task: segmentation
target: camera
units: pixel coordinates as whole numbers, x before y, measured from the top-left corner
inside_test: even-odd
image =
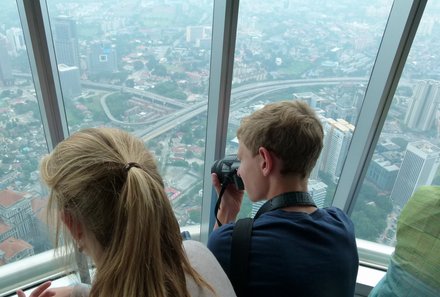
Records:
[[[233,182],[238,190],[244,190],[244,185],[242,180],[237,174],[237,170],[240,165],[240,161],[238,159],[236,155],[229,155],[221,159],[215,161],[211,168],[211,173],[216,173],[219,180],[223,187],[227,186],[231,182]]]

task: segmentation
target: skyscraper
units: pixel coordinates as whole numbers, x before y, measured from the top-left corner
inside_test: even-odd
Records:
[[[342,119],[335,120],[330,118],[323,121],[324,131],[324,146],[320,157],[318,160],[316,167],[325,172],[331,175],[334,182],[337,182],[341,172],[352,136],[354,129],[353,125]]]
[[[430,130],[433,126],[436,116],[437,109],[439,105],[440,99],[440,82],[429,80],[424,81],[420,81],[416,86],[413,93],[412,99],[405,116],[405,123],[408,127],[408,128],[420,131],[426,131]]]
[[[440,148],[427,141],[418,141],[409,143],[399,172],[395,183],[391,193],[391,198],[398,206],[403,207],[419,186],[431,184],[440,165]]]
[[[8,54],[7,45],[7,40],[5,36],[0,34],[0,85],[7,85],[11,84],[13,80],[12,71],[10,63],[10,58]]]
[[[206,41],[210,41],[212,33],[212,31],[211,27],[207,26],[187,26],[186,31],[186,42],[191,43],[193,43],[196,47],[200,47],[201,43],[205,40]]]
[[[81,95],[80,73],[78,67],[74,66],[71,67],[63,64],[59,64],[58,67],[60,81],[62,89],[63,96],[69,98]]]
[[[17,56],[19,51],[27,50],[26,49],[25,43],[24,41],[23,32],[21,28],[14,27],[9,29],[6,32],[7,38],[9,42],[10,46],[10,54],[14,56]]]
[[[117,65],[117,57],[115,47],[114,45],[107,41],[101,41],[99,42],[95,42],[91,44],[89,49],[88,56],[88,70],[90,73],[111,72],[115,72],[118,70]]]
[[[310,179],[308,183],[308,191],[311,196],[316,204],[320,208],[324,207],[325,199],[327,195],[327,190],[328,186],[324,183],[320,181],[312,179]]]
[[[53,37],[55,49],[57,64],[64,64],[70,66],[75,66],[79,68],[80,66],[79,50],[76,23],[76,21],[70,17],[66,16],[59,16],[54,19],[53,25],[54,39]]]

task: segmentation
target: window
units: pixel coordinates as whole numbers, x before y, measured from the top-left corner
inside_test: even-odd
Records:
[[[391,246],[395,245],[396,225],[400,211],[419,186],[435,184],[440,186],[440,115],[439,111],[440,97],[440,75],[438,68],[440,61],[437,37],[440,31],[440,25],[437,16],[440,11],[440,4],[429,0],[418,29],[390,108],[367,171],[353,211],[352,216],[359,238]]]
[[[186,228],[202,229],[201,236],[208,236],[207,220],[213,222],[209,166],[214,157],[236,152],[235,133],[241,118],[260,106],[271,101],[305,99],[317,110],[326,128],[326,148],[313,173],[313,180],[309,186],[319,206],[336,205],[350,212],[358,230],[358,238],[368,240],[365,250],[392,249],[395,219],[407,198],[398,193],[398,181],[409,188],[406,195],[423,183],[438,184],[439,111],[438,102],[438,32],[438,2],[429,1],[401,79],[399,70],[382,66],[388,59],[405,61],[406,56],[399,51],[404,45],[393,48],[395,31],[418,27],[418,19],[409,10],[417,5],[424,6],[425,1],[312,1],[308,3],[292,0],[274,2],[241,0],[239,12],[235,1],[209,1],[177,0],[173,1],[45,0],[7,0],[1,2],[0,55],[0,194],[7,207],[0,206],[0,244],[6,241],[24,246],[23,252],[8,258],[18,261],[0,267],[0,294],[7,294],[18,286],[27,285],[56,270],[52,260],[46,235],[39,228],[38,213],[46,195],[38,180],[38,161],[56,141],[81,128],[106,126],[122,128],[144,139],[147,146],[155,153],[179,222]],[[51,48],[37,52],[25,36],[38,37],[33,28],[43,29],[41,24],[29,24],[24,21],[22,3],[28,3],[28,11],[37,10],[30,3],[43,3],[43,18]],[[55,96],[44,96],[46,87],[39,82],[45,78],[35,72],[45,67],[42,63],[34,65],[44,54],[52,58]],[[400,79],[395,91],[390,87],[392,106],[374,100],[385,92],[384,76]],[[251,204],[243,208],[242,216],[252,214]],[[31,253],[22,240],[33,246],[34,257],[28,257]],[[8,254],[0,247],[0,259],[6,259]],[[230,21],[238,12],[238,26]],[[375,122],[365,120],[372,116],[380,118]],[[235,44],[235,53],[227,52]],[[33,234],[23,239],[19,234]],[[419,117],[421,105],[424,117]],[[62,108],[48,108],[59,104]]]
[[[232,94],[226,153],[234,153],[237,149],[235,134],[242,117],[270,102],[284,100],[305,100],[315,109],[321,119],[325,131],[324,148],[312,174],[309,184],[309,190],[319,207],[331,205],[359,114],[367,85],[391,7],[392,1],[312,1],[307,3],[300,1],[279,1],[275,3],[264,1],[241,1],[239,14],[232,86]],[[255,213],[261,203],[243,208],[241,215],[245,216]]]
[[[3,25],[0,31],[0,191],[0,266],[4,265],[8,266],[13,265],[15,261],[43,252],[51,248],[51,244],[45,226],[45,221],[43,209],[46,202],[47,193],[41,185],[38,170],[38,165],[42,155],[47,154],[48,148],[43,129],[41,116],[32,74],[29,66],[28,53],[25,42],[22,28],[15,1],[8,0],[1,3],[0,19]]]
[[[110,126],[124,129],[141,138],[157,158],[168,196],[171,201],[180,225],[200,225],[206,126],[206,119],[212,23],[212,1],[179,1],[170,3],[161,1],[78,1],[74,3],[56,0],[48,0],[47,4],[58,71],[69,131],[73,132],[85,127]]]

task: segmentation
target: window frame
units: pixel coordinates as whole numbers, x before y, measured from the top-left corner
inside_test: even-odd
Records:
[[[359,115],[358,120],[335,194],[333,204],[350,214],[353,208],[382,129],[411,46],[428,0],[413,0],[411,1],[394,1],[376,58]],[[214,223],[214,207],[217,196],[210,183],[210,173],[211,165],[215,160],[224,156],[231,95],[232,77],[239,6],[239,0],[214,0],[207,122],[207,128],[202,207],[202,219],[200,227],[200,234],[193,234],[193,238],[199,238],[205,244]],[[53,149],[55,145],[68,136],[67,122],[50,29],[46,0],[16,0],[26,43],[38,101],[49,150]],[[0,297],[13,293],[19,287],[28,287],[50,278],[59,277],[65,273],[59,259],[53,255],[53,251],[49,251],[0,267]],[[357,239],[361,264],[381,271],[385,269],[393,248]]]

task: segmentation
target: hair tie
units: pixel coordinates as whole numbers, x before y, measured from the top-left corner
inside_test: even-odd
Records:
[[[127,162],[129,163],[125,164],[124,169],[127,173],[130,169],[130,168],[134,167],[142,169],[140,165],[138,163],[134,162]]]

